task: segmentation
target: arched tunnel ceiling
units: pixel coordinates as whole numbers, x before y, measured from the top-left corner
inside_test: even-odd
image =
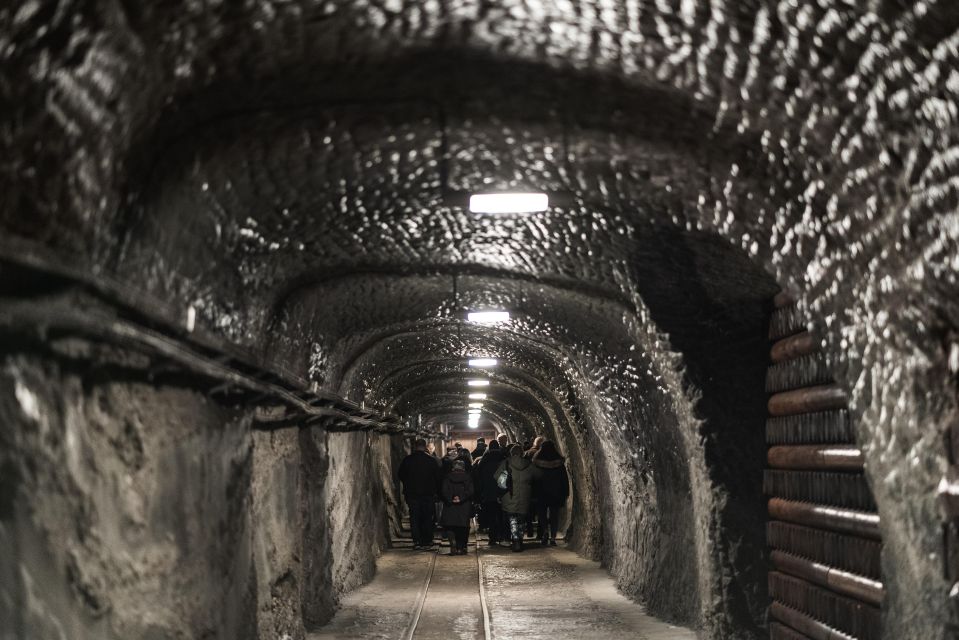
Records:
[[[943,464],[939,437],[923,426],[948,423],[955,410],[954,368],[947,365],[959,319],[955,161],[959,10],[953,1],[712,2],[580,0],[565,2],[327,2],[30,3],[4,10],[0,96],[12,113],[0,136],[12,160],[0,164],[0,245],[17,242],[55,252],[81,271],[116,277],[154,297],[174,319],[192,318],[259,357],[264,365],[289,368],[351,395],[375,389],[385,404],[409,395],[409,407],[448,415],[441,392],[460,342],[457,327],[467,304],[502,304],[522,311],[512,333],[463,331],[468,347],[515,355],[517,391],[495,409],[506,419],[575,413],[615,445],[635,436],[648,450],[670,456],[698,435],[685,382],[711,383],[763,324],[763,306],[778,282],[788,287],[817,320],[851,402],[896,563],[926,568],[902,573],[890,591],[891,637],[903,637],[942,615],[938,534],[933,497]],[[536,188],[568,192],[570,202],[547,213],[517,218],[474,217],[444,201],[446,189]],[[733,421],[716,389],[698,404],[721,429]],[[405,376],[382,377],[401,360],[431,362]],[[644,423],[675,414],[677,427],[644,434]],[[687,473],[678,453],[656,473]],[[669,378],[674,398],[658,395],[658,374]],[[909,594],[925,590],[925,602],[910,603]],[[620,468],[645,465],[639,453]],[[451,297],[452,276],[466,285]],[[901,495],[926,497],[901,507]]]

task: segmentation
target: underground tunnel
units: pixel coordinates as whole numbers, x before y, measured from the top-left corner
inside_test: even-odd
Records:
[[[954,0],[749,0],[380,0],[115,1],[27,0],[0,6],[0,585],[0,637],[37,639],[604,638],[831,640],[933,640],[959,637],[959,14]],[[465,557],[448,557],[452,543],[414,552],[401,465],[422,438],[437,453],[503,434],[511,444],[547,439],[562,453],[569,486],[556,548],[529,538],[522,553],[491,544],[475,522]]]

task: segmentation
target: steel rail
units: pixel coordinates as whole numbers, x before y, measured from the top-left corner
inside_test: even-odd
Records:
[[[434,571],[438,552],[434,550],[431,554],[430,564],[423,584],[417,597],[417,603],[415,607],[414,612],[409,624],[401,637],[404,640],[412,640],[426,602],[431,581]]]

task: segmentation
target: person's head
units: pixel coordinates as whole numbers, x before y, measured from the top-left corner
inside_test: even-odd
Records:
[[[414,451],[426,451],[427,445],[426,440],[422,438],[418,438],[414,440],[413,447]]]
[[[505,449],[509,443],[509,439],[508,435],[504,434],[500,434],[497,439],[500,445],[500,447]]]
[[[454,446],[455,446],[456,449],[460,449],[462,448],[462,444],[460,442],[456,442]]]
[[[549,440],[544,440],[541,444],[535,456],[535,459],[540,460],[556,460],[561,458],[561,457],[553,441]]]
[[[500,448],[499,442],[495,439],[490,442],[489,446],[489,450],[494,450],[498,451]]]
[[[534,440],[532,446],[534,449],[538,449],[546,439],[544,436],[537,436]]]
[[[509,449],[509,453],[510,457],[522,457],[524,452],[522,446],[518,444],[513,444]]]
[[[531,448],[532,444],[530,441],[526,440],[522,444],[524,450],[528,450]]]
[[[486,437],[478,437],[476,443],[477,441],[477,445],[481,445],[486,443],[485,438]]]
[[[452,471],[465,471],[466,467],[465,462],[461,460],[455,460],[452,464]]]

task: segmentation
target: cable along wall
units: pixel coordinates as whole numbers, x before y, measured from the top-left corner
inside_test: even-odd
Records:
[[[767,543],[770,549],[769,591],[772,599],[769,628],[771,640],[832,639],[878,640],[881,634],[880,615],[884,592],[880,567],[881,541],[876,503],[864,474],[862,450],[856,444],[848,413],[846,394],[834,381],[830,362],[820,348],[820,342],[802,310],[785,293],[775,297],[769,332],[771,344],[766,383],[769,416],[766,427],[767,463],[763,484],[768,503]]]

